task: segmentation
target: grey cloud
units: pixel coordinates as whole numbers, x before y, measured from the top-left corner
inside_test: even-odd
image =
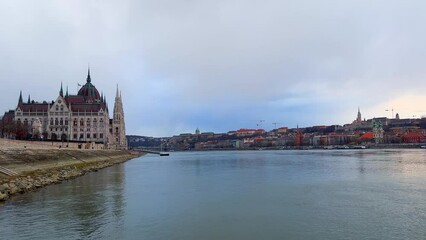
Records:
[[[20,89],[41,100],[55,99],[61,81],[70,86],[70,90],[76,91],[76,83],[84,81],[88,62],[92,67],[94,85],[106,93],[112,105],[115,85],[119,84],[123,92],[125,109],[130,133],[153,135],[167,135],[202,127],[215,131],[225,131],[234,128],[255,126],[252,119],[265,118],[294,125],[303,120],[304,124],[341,123],[351,121],[354,116],[348,114],[347,109],[356,109],[359,105],[368,106],[397,97],[400,93],[421,94],[426,85],[424,71],[426,30],[422,26],[426,19],[423,10],[426,4],[422,1],[312,1],[258,1],[254,0],[200,1],[167,0],[145,1],[93,1],[60,2],[4,1],[0,4],[0,80],[3,86],[8,82],[8,91],[2,91],[0,98],[0,110],[14,107]],[[206,119],[215,119],[216,125]]]

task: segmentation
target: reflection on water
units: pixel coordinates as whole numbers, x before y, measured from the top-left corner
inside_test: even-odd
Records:
[[[57,185],[48,187],[38,192],[18,196],[0,208],[0,223],[2,235],[20,239],[207,239],[426,239],[426,150],[368,150],[310,151],[271,151],[174,153],[169,157],[147,156]]]
[[[124,178],[124,165],[117,165],[112,167],[71,180],[65,182],[61,184],[46,187],[39,192],[31,193],[15,197],[3,207],[0,207],[0,223],[2,227],[2,235],[22,239],[22,238],[33,239],[39,236],[42,238],[78,239],[90,237],[94,237],[101,231],[103,227],[108,225],[112,222],[119,223],[123,221],[125,202],[123,198]]]

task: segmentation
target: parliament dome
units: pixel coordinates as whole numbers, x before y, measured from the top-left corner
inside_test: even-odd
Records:
[[[81,87],[77,95],[80,96],[84,97],[87,100],[93,100],[91,101],[97,100],[101,100],[99,92],[93,84],[91,82],[90,71],[89,69],[88,74],[86,81],[86,84]]]

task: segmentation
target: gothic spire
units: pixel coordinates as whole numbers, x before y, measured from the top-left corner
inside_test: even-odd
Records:
[[[61,81],[61,85],[60,92],[59,93],[62,98],[63,96],[63,86]]]
[[[90,66],[88,69],[88,73],[87,80],[86,78],[87,83],[91,83],[90,70]]]
[[[28,99],[27,102],[28,104],[31,103],[30,95],[28,95]]]
[[[20,95],[19,98],[18,103],[23,103],[22,92],[23,91],[20,91]]]
[[[103,102],[103,90],[101,93],[100,101]]]
[[[116,98],[119,98],[119,94],[118,83],[117,85],[116,94]]]
[[[360,108],[358,107],[357,119],[356,120],[357,122],[361,122],[362,121],[361,117]]]
[[[104,95],[104,101],[106,106],[106,110],[109,111],[108,109],[108,105],[106,95]]]
[[[66,90],[66,95],[64,96],[68,97],[69,96],[68,89],[68,84]]]

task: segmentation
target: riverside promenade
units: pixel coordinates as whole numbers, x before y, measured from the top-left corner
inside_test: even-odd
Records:
[[[142,153],[123,150],[107,150],[87,149],[61,148],[52,143],[46,142],[41,142],[21,141],[5,139],[0,139],[0,201],[5,201],[11,196],[17,194],[35,190],[44,186],[61,182],[61,181],[77,177],[89,172],[93,171],[126,161],[143,155]]]

